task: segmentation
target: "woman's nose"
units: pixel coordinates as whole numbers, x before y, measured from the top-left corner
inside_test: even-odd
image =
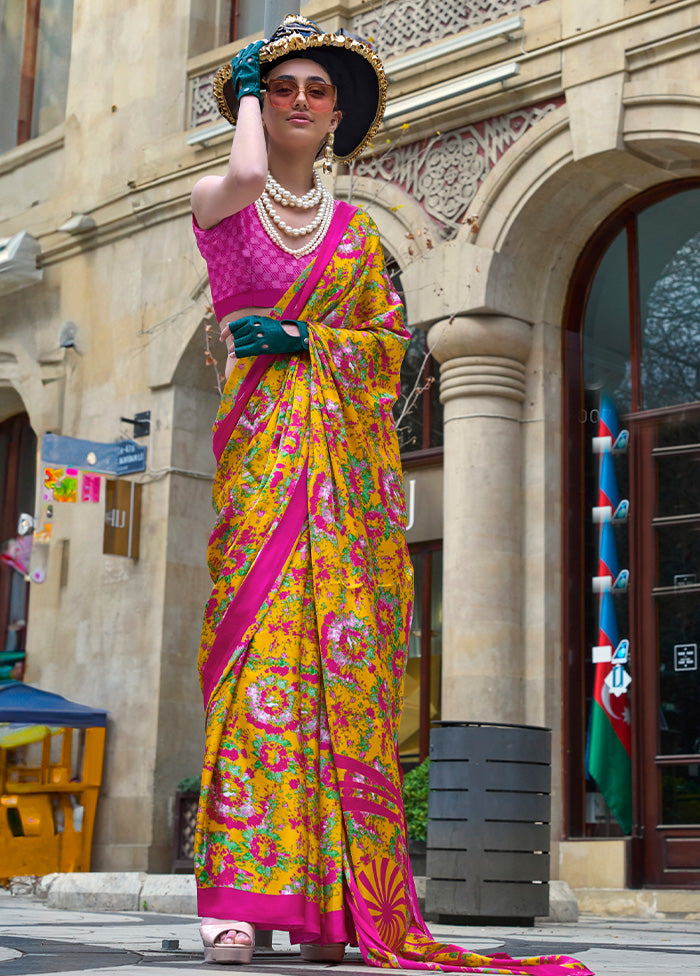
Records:
[[[307,107],[307,103],[305,90],[302,86],[298,90],[294,104],[295,107],[300,106]]]

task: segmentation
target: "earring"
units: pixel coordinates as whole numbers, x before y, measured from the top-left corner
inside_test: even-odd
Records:
[[[329,132],[327,137],[323,154],[323,162],[322,167],[324,174],[330,174],[332,171],[332,166],[334,158],[333,146],[334,144],[334,132]]]

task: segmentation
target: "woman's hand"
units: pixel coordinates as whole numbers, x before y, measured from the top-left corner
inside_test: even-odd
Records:
[[[283,354],[307,352],[309,347],[308,329],[305,323],[297,320],[276,320],[266,315],[247,315],[240,319],[229,322],[228,326],[233,342],[236,357],[241,358],[264,354]]]
[[[262,108],[263,100],[261,92],[261,82],[259,53],[265,42],[260,40],[245,46],[233,59],[231,64],[233,89],[239,101],[245,96],[253,96],[257,98]]]
[[[234,339],[229,327],[229,323],[225,323],[220,326],[220,341],[226,344],[227,350],[227,356],[232,359],[236,358]]]

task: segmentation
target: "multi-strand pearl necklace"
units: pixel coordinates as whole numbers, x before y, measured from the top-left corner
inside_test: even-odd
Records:
[[[255,203],[257,213],[265,231],[273,242],[287,253],[297,257],[303,256],[314,250],[326,234],[333,215],[333,198],[323,185],[317,172],[314,172],[314,187],[300,198],[283,187],[268,173],[265,190]],[[316,217],[305,227],[295,228],[285,222],[275,209],[273,200],[283,206],[303,210],[310,209],[318,204],[319,208]],[[310,239],[299,248],[292,248],[285,244],[277,228],[292,237],[305,237],[312,235]]]

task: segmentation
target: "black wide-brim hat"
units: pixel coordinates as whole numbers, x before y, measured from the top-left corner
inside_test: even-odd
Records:
[[[360,154],[380,127],[386,103],[387,84],[382,64],[378,56],[367,43],[340,30],[336,33],[323,33],[317,25],[304,17],[289,15],[259,51],[262,78],[275,64],[295,58],[307,58],[321,65],[328,73],[338,92],[338,107],[342,114],[341,122],[335,132],[334,156],[342,162],[349,162]],[[238,103],[231,79],[231,63],[221,67],[214,78],[214,92],[220,113],[235,126],[238,110]]]

